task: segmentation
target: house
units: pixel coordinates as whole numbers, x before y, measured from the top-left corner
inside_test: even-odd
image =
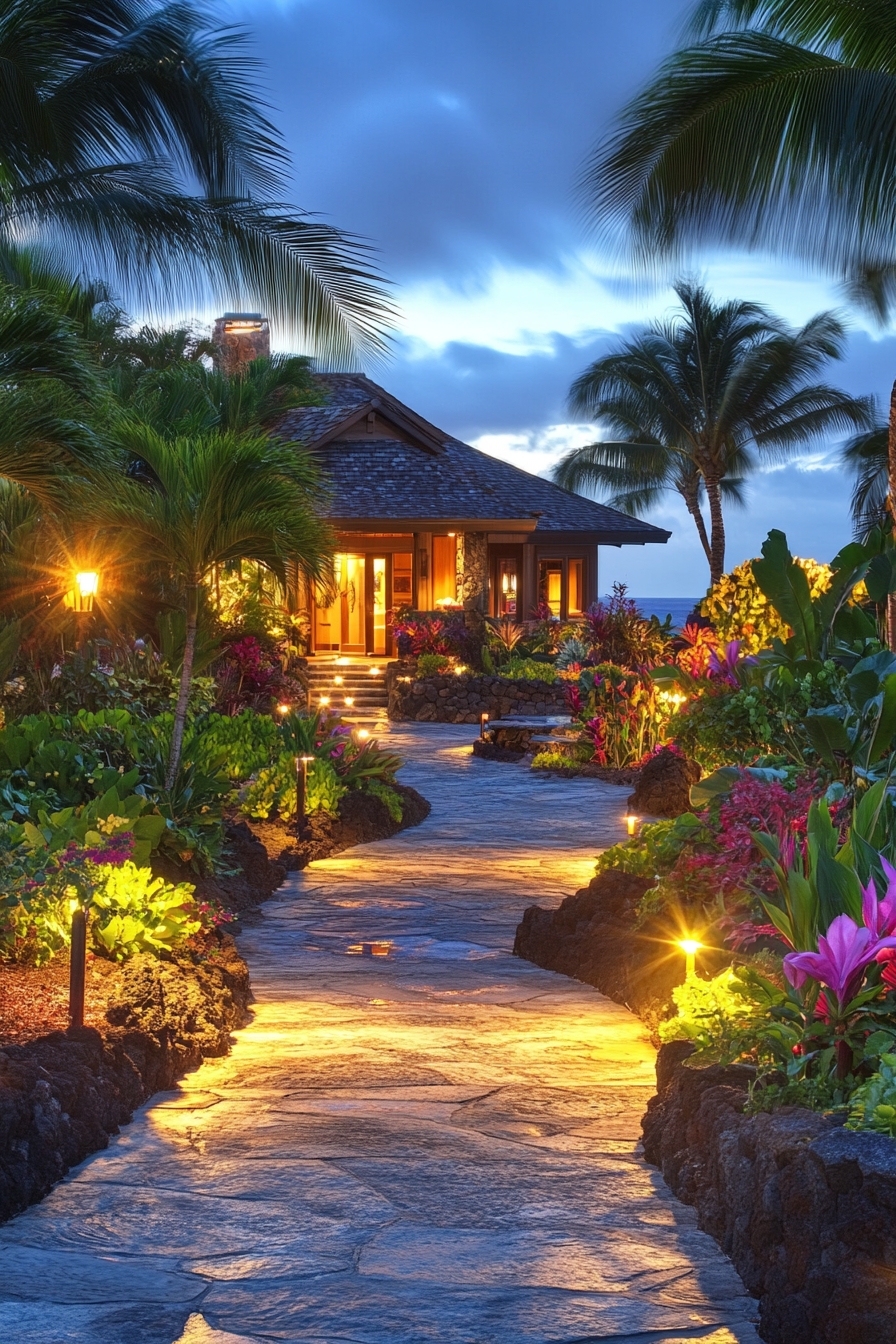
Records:
[[[393,652],[388,613],[403,607],[430,611],[462,604],[470,622],[487,615],[527,619],[538,604],[546,604],[561,621],[584,614],[599,595],[598,548],[665,543],[671,533],[566,490],[467,445],[432,424],[362,374],[324,373],[315,376],[327,396],[324,405],[291,409],[274,426],[279,434],[303,443],[319,461],[332,487],[328,515],[337,535],[336,598],[330,605],[314,604],[312,651],[386,655]],[[246,357],[262,353],[256,341],[263,318],[230,314],[220,321],[238,338],[254,341]]]

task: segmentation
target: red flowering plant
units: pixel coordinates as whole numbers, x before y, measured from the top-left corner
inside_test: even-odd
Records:
[[[620,770],[638,764],[663,741],[665,728],[671,709],[650,677],[612,664],[603,664],[582,670],[577,685],[567,691],[568,703],[581,724],[585,738],[593,744],[595,762]]]
[[[462,613],[454,612],[437,615],[419,612],[404,611],[389,613],[392,631],[400,656],[440,655],[448,657],[462,655],[468,643],[468,639]]]
[[[215,666],[215,679],[217,687],[217,708],[224,714],[235,715],[247,707],[265,711],[270,710],[272,699],[278,699],[292,702],[303,697],[303,688],[300,682],[285,671],[284,666],[289,660],[279,648],[263,642],[255,635],[248,634],[225,642],[222,653]]]

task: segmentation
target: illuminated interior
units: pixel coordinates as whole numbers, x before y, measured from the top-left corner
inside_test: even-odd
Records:
[[[560,618],[562,614],[563,584],[563,560],[542,560],[539,564],[539,595],[541,603],[546,603],[554,617]]]
[[[433,605],[437,606],[457,602],[457,537],[450,535],[434,535],[432,539],[432,563]]]
[[[516,559],[501,559],[498,563],[498,590],[497,599],[499,616],[518,617],[518,584],[517,563]]]

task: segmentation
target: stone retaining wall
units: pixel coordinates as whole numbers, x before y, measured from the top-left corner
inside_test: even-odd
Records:
[[[132,1116],[134,1110],[156,1091],[171,1088],[179,1077],[199,1066],[203,1058],[227,1054],[232,1032],[247,1021],[250,998],[248,970],[230,935],[219,935],[213,955],[202,956],[178,953],[167,962],[139,954],[126,964],[121,996],[107,1011],[109,1026],[102,1034],[91,1027],[54,1033],[23,1045],[9,1045],[0,1050],[0,1223],[41,1199],[73,1166],[107,1143]]]
[[[794,1106],[748,1118],[742,1114],[750,1072],[742,1066],[689,1069],[681,1063],[684,1042],[662,1048],[657,1062],[658,1094],[651,1102],[643,1122],[645,1157],[659,1168],[674,1194],[696,1208],[699,1225],[712,1235],[731,1258],[749,1291],[760,1299],[760,1334],[770,1344],[855,1344],[896,1339],[896,1141],[882,1135],[846,1131],[830,1118]]]
[[[488,675],[440,675],[417,679],[408,668],[394,663],[388,667],[386,679],[390,719],[400,721],[459,723],[478,723],[483,711],[493,717],[504,717],[515,714],[534,715],[568,714],[564,682],[527,681]]]

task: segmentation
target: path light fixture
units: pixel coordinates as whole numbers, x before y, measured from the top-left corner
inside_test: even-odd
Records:
[[[343,676],[337,674],[334,678],[334,685],[339,686],[343,684],[344,680]]]
[[[82,1028],[84,1023],[86,972],[87,921],[86,912],[73,900],[70,905],[72,918],[71,923],[69,1000],[69,1018],[71,1028]]]
[[[369,675],[374,677],[380,675],[381,671],[380,666],[371,666],[369,669]]]
[[[354,704],[354,697],[350,696],[346,696],[344,699],[344,703],[347,708],[351,708]]]
[[[369,739],[370,735],[369,731],[364,728],[359,728],[356,733],[356,737],[358,741],[365,741]]]
[[[624,818],[627,828],[627,832],[630,837],[634,837],[638,834],[638,830],[640,819],[637,815],[627,814]]]
[[[315,758],[309,754],[295,757],[296,773],[296,831],[300,834],[306,823],[306,801],[308,766]]]
[[[485,734],[486,726],[489,720],[489,714],[483,711],[480,715],[480,740],[485,740]]]
[[[72,592],[74,610],[80,614],[87,614],[93,611],[94,601],[99,585],[99,574],[95,571],[82,571],[75,575],[74,586]]]
[[[331,699],[329,695],[320,695],[319,700],[320,705],[324,707],[329,705]]]
[[[686,980],[691,980],[695,978],[696,972],[696,954],[704,946],[701,942],[691,936],[678,940],[678,947],[685,953],[686,961]]]
[[[290,712],[291,706],[287,703],[280,703],[277,707],[277,711],[283,718]]]

